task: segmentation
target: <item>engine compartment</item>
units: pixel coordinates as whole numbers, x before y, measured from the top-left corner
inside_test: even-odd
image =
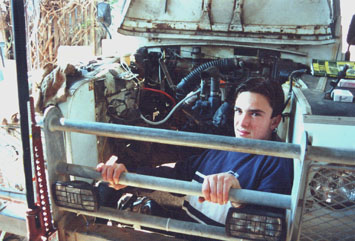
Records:
[[[250,77],[263,77],[272,81],[286,82],[290,74],[296,70],[309,68],[302,64],[296,63],[289,59],[283,59],[280,52],[267,49],[259,49],[242,47],[200,46],[156,46],[139,48],[133,55],[121,58],[119,62],[111,66],[106,65],[107,69],[101,74],[97,74],[94,83],[96,121],[182,131],[230,136],[234,136],[233,125],[233,105],[235,88],[243,81]],[[194,154],[198,154],[201,150],[194,148],[181,147],[145,142],[140,142],[107,138],[98,142],[102,145],[98,146],[99,156],[109,153],[117,155],[120,160],[132,169],[141,164],[154,166],[178,161]],[[91,66],[85,69],[90,73]]]

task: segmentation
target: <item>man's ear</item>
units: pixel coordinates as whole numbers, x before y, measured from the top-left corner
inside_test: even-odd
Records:
[[[271,129],[273,130],[278,127],[279,124],[281,120],[281,115],[276,115],[278,116],[272,117],[271,124]]]

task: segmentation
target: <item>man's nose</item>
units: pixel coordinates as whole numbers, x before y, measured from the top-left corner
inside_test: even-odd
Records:
[[[240,119],[239,120],[240,126],[245,127],[247,127],[250,123],[250,119],[248,115],[247,114],[243,114],[239,117]]]

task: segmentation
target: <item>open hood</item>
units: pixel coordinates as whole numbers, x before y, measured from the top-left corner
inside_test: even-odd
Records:
[[[334,43],[334,16],[339,16],[334,13],[333,0],[294,0],[290,1],[280,0],[122,0],[121,5],[121,14],[118,32],[125,35],[145,37],[151,39],[187,41],[197,41],[233,43],[238,44],[242,43],[290,45],[313,45]]]

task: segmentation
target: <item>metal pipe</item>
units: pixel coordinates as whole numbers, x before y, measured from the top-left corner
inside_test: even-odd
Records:
[[[67,208],[63,207],[59,207],[59,209],[66,211],[72,212],[88,216],[96,217],[108,219],[119,222],[135,225],[139,225],[144,227],[162,230],[170,232],[175,232],[190,235],[203,237],[221,240],[241,240],[226,235],[225,228],[216,226],[202,224],[183,221],[173,219],[141,214],[132,212],[119,210],[110,208],[102,207],[96,212],[90,212],[86,211]]]
[[[277,156],[287,158],[291,158],[300,159],[301,152],[300,145],[295,144],[271,141],[240,138],[215,135],[179,131],[142,127],[94,122],[69,120],[64,118],[57,119],[53,118],[49,124],[50,131],[69,131],[87,134],[126,139],[176,145],[228,151],[243,152],[262,155]],[[306,159],[323,162],[353,165],[355,158],[355,150],[313,146],[308,146]]]
[[[355,150],[353,149],[346,149],[334,148],[315,146],[309,146],[307,147],[306,156],[305,160],[310,160],[322,162],[332,163],[337,164],[354,165],[355,163]]]
[[[300,154],[300,149],[299,145],[280,142],[231,137],[207,134],[195,133],[152,128],[114,124],[71,120],[63,118],[53,118],[49,123],[49,127],[50,131],[68,131],[101,136],[117,138],[168,144],[194,147],[219,150],[241,152],[246,152],[254,154],[285,157],[286,158],[298,158]]]
[[[178,180],[144,175],[129,173],[123,173],[120,178],[120,184],[142,188],[163,191],[167,192],[187,195],[202,196],[202,185],[198,183]],[[287,209],[291,209],[291,197],[287,195],[256,191],[243,189],[230,189],[229,200],[238,203],[246,203],[267,206]],[[58,174],[65,174],[98,180],[102,180],[101,174],[91,167],[89,167],[61,162],[56,167]]]
[[[17,76],[18,94],[20,115],[21,135],[22,144],[23,152],[23,162],[25,175],[26,195],[27,201],[27,205],[29,209],[36,209],[35,203],[32,176],[31,156],[30,145],[28,113],[29,92],[28,79],[27,71],[28,71],[27,65],[26,46],[26,38],[24,2],[23,0],[11,0],[12,17],[14,38],[15,53]]]

